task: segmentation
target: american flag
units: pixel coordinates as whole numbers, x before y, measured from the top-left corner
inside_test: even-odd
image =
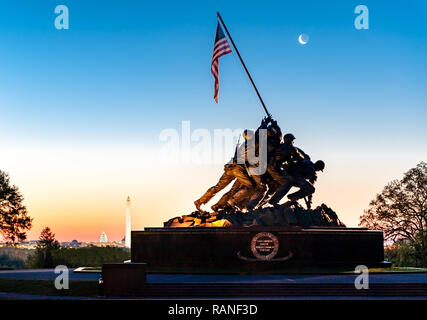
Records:
[[[217,104],[218,102],[219,80],[218,72],[219,68],[218,69],[219,64],[218,61],[221,56],[228,54],[232,52],[231,48],[218,21],[215,41],[212,61],[211,66],[211,71],[215,79],[215,89],[214,98]]]

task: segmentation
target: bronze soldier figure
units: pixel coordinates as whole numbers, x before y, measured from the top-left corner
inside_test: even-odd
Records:
[[[242,154],[242,146],[244,148],[245,143],[243,143],[239,150],[240,152],[235,154],[231,161],[224,166],[224,173],[220,178],[217,184],[208,189],[204,195],[200,198],[194,202],[197,210],[201,211],[201,205],[206,203],[215,196],[215,195],[226,187],[235,179],[239,181],[241,185],[248,187],[252,187],[256,185],[254,181],[248,174],[246,169],[245,164],[241,157],[246,155]],[[244,135],[245,142],[249,139],[253,137],[253,132],[249,130],[245,130]]]
[[[295,139],[294,135],[289,133],[289,134],[284,135],[282,144],[276,148],[273,161],[268,168],[268,172],[279,186],[273,196],[270,198],[269,203],[273,205],[278,204],[282,198],[286,195],[293,186],[299,187],[308,195],[315,191],[310,188],[311,185],[305,179],[291,176],[284,170],[282,168],[304,160],[304,155],[297,148],[293,146],[293,142]]]
[[[325,167],[325,163],[321,160],[319,160],[314,163],[308,158],[300,162],[293,164],[286,169],[288,173],[293,179],[300,178],[305,179],[307,183],[311,185],[311,187],[302,188],[296,192],[293,193],[287,196],[291,201],[295,201],[302,198],[306,200],[307,209],[311,209],[312,195],[315,190],[313,185],[317,179],[317,171],[323,171]],[[311,192],[308,194],[306,193]]]
[[[236,207],[241,210],[245,209],[252,210],[256,207],[264,196],[267,189],[263,179],[263,175],[251,175],[252,179],[255,181],[256,185],[251,187],[244,186],[238,181],[235,182],[229,192],[228,192],[211,208],[215,211],[219,209],[230,208]],[[258,165],[251,165],[247,160],[248,151],[254,151],[247,148],[251,147],[255,147],[254,153],[258,155],[257,152],[259,149],[259,134],[261,129],[267,130],[267,163],[270,162],[270,158],[274,155],[274,151],[277,146],[280,145],[282,132],[280,128],[277,124],[277,122],[268,117],[263,119],[260,126],[256,131],[254,136],[255,140],[254,144],[247,143],[243,145],[240,151],[242,158],[244,157],[247,169],[256,167]],[[247,140],[248,143],[251,140]]]
[[[239,149],[239,159],[240,163],[244,163],[246,169],[249,175],[254,183],[252,186],[242,185],[239,189],[235,189],[235,193],[227,200],[228,206],[234,207],[238,201],[245,198],[249,199],[247,202],[246,207],[251,211],[258,201],[258,198],[261,193],[262,196],[266,189],[265,185],[261,181],[261,176],[256,174],[251,174],[251,169],[257,168],[259,164],[252,164],[249,158],[251,156],[258,156],[259,144],[259,131],[261,127],[256,130],[256,132],[250,131],[251,135],[246,135],[245,141]]]
[[[284,134],[282,143],[282,134],[277,122],[268,117],[263,119],[260,126],[255,133],[250,130],[244,130],[244,142],[238,147],[232,160],[224,166],[224,172],[216,185],[208,189],[202,197],[194,202],[197,209],[201,212],[201,205],[205,204],[234,180],[232,187],[228,192],[224,194],[218,202],[211,207],[214,212],[223,209],[252,210],[267,203],[275,205],[287,194],[292,187],[299,187],[298,191],[287,196],[293,202],[305,197],[308,208],[311,203],[311,196],[315,190],[313,185],[317,178],[316,171],[324,170],[324,162],[320,160],[315,163],[311,161],[309,156],[300,149],[293,145],[295,138],[292,134]],[[259,134],[261,129],[267,129],[267,171],[262,174],[250,174],[251,170],[260,164],[251,164],[247,155],[258,155],[259,143]]]

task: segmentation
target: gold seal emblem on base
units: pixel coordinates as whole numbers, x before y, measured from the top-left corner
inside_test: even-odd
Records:
[[[251,250],[253,254],[257,259],[262,260],[270,260],[274,258],[277,254],[279,249],[279,242],[277,237],[273,234],[269,232],[260,232],[253,237],[251,241]]]

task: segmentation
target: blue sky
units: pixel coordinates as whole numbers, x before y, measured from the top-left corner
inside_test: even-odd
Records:
[[[256,128],[264,113],[235,53],[222,57],[219,64],[220,82],[219,105],[213,99],[214,81],[210,69],[216,26],[216,11],[220,11],[270,111],[285,132],[292,132],[296,137],[296,144],[314,158],[326,160],[327,169],[317,183],[316,202],[325,201],[333,206],[346,223],[355,226],[362,211],[386,183],[427,158],[427,60],[427,5],[425,1],[151,1],[35,1],[9,0],[0,2],[0,169],[9,171],[14,182],[22,189],[35,222],[33,238],[47,223],[60,230],[62,224],[53,225],[52,216],[75,218],[75,230],[80,230],[85,217],[111,216],[111,229],[98,229],[100,218],[86,226],[94,239],[103,231],[122,237],[122,229],[115,229],[123,221],[120,207],[130,193],[136,212],[155,211],[165,192],[171,197],[157,215],[141,215],[135,227],[160,225],[169,218],[193,210],[192,202],[222,174],[222,165],[166,168],[162,166],[138,169],[140,165],[152,151],[164,145],[157,139],[164,128],[180,129],[181,121],[190,120],[192,129]],[[54,8],[61,4],[69,7],[70,30],[56,30]],[[355,30],[355,6],[363,4],[369,8],[369,30]],[[311,37],[307,45],[298,44],[297,38],[303,32]],[[100,209],[99,204],[108,198],[108,203]],[[132,158],[139,150],[145,154]],[[60,200],[50,203],[53,196]]]
[[[342,130],[366,138],[377,135],[383,139],[395,133],[392,140],[418,144],[419,133],[425,138],[427,62],[425,58],[427,51],[426,5],[422,1],[404,2],[364,1],[370,11],[370,30],[355,30],[354,23],[356,1],[266,1],[164,2],[160,3],[137,1],[106,2],[100,1],[3,1],[0,6],[0,24],[2,75],[0,79],[1,111],[4,120],[3,135],[9,136],[12,130],[19,138],[81,142],[94,141],[155,141],[161,128],[178,127],[181,120],[191,120],[195,126],[208,128],[256,126],[263,112],[235,54],[229,55],[220,60],[220,102],[217,106],[212,99],[213,79],[209,71],[216,21],[215,11],[220,10],[270,111],[282,125],[301,137],[306,135],[304,128],[310,127],[326,139]],[[54,28],[54,7],[65,3],[70,9],[70,29],[59,31]],[[296,40],[300,33],[307,33],[311,39],[307,46],[300,46]]]

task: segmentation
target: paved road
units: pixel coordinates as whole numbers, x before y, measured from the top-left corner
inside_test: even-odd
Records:
[[[0,278],[18,279],[37,280],[54,280],[58,276],[53,269],[25,269],[21,270],[0,270]],[[102,276],[98,273],[73,273],[71,269],[69,275],[71,280],[79,280],[96,281]]]
[[[227,286],[238,284],[245,286],[247,285],[266,284],[266,286],[280,284],[353,284],[357,275],[349,274],[342,274],[328,275],[324,274],[312,275],[204,275],[181,274],[148,274],[147,281],[152,284],[158,284],[191,286],[196,283],[209,285],[212,284],[223,283]],[[408,283],[422,283],[427,284],[427,273],[391,273],[383,274],[371,274],[369,279],[371,284],[393,284],[407,286]],[[336,299],[340,300],[357,299],[426,299],[426,295],[409,297],[401,296],[397,297],[391,296],[368,296],[364,297],[339,295],[335,296],[308,296],[288,295],[273,297],[264,297],[260,296],[247,298],[266,299],[270,300],[275,299],[294,299],[311,300]],[[19,279],[54,280],[57,275],[53,269],[33,269],[29,270],[22,270],[0,271],[0,278]],[[1,292],[0,286],[0,299],[52,299],[56,300],[93,299],[106,299],[102,297],[89,298],[85,297],[67,297],[6,293]],[[75,280],[98,281],[101,275],[100,273],[75,273],[70,270],[70,280]],[[213,297],[191,296],[192,299],[197,298],[210,299]],[[225,299],[245,298],[243,295],[242,297],[232,296],[228,297],[224,296]],[[163,295],[158,299],[168,299],[168,295]]]
[[[313,275],[213,275],[177,274],[147,274],[147,282],[152,283],[216,283],[220,282],[233,283],[327,283],[354,283],[357,274]],[[370,274],[370,283],[427,283],[427,273],[383,273],[379,274]],[[57,275],[53,269],[27,269],[23,270],[0,271],[0,278],[19,279],[50,280],[54,280]],[[70,270],[70,280],[76,280],[97,281],[101,277],[101,273],[75,273]]]

